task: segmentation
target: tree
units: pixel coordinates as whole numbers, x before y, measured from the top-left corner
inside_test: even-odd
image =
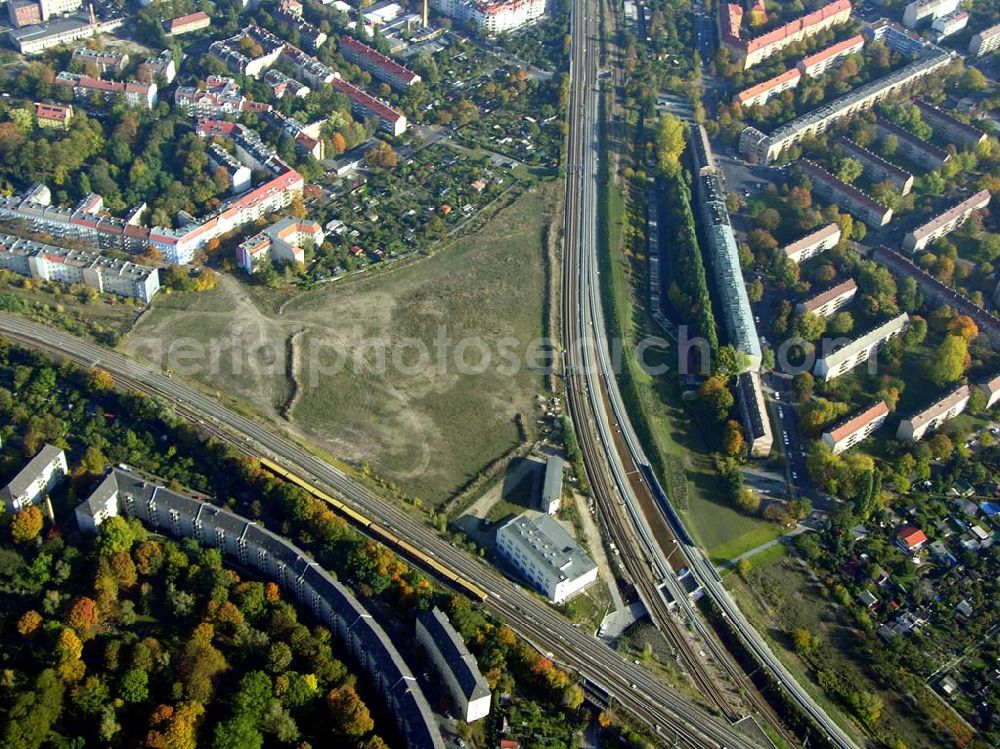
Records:
[[[130,703],[140,703],[146,700],[149,694],[148,685],[148,675],[144,670],[137,668],[132,668],[123,675],[119,685],[118,695],[124,701]]]
[[[754,514],[759,511],[761,503],[761,498],[758,492],[749,487],[743,486],[736,492],[735,499],[738,508],[743,512],[747,514]]]
[[[264,737],[257,728],[255,718],[249,713],[241,712],[231,718],[216,725],[213,738],[212,749],[260,749],[263,745]]]
[[[88,386],[92,391],[101,392],[105,392],[111,390],[114,385],[114,380],[110,373],[106,370],[95,367],[90,370],[88,376]]]
[[[37,505],[32,505],[14,514],[10,523],[10,532],[12,541],[17,544],[23,544],[33,540],[39,535],[43,526],[43,517],[40,509]]]
[[[60,661],[62,662],[79,660],[82,654],[83,644],[79,637],[70,629],[65,627],[60,630],[54,646],[54,651]]]
[[[740,454],[744,448],[745,442],[743,432],[739,423],[733,420],[729,420],[726,425],[726,429],[723,439],[723,447],[726,454],[730,456],[736,456]]]
[[[726,419],[735,401],[723,377],[716,375],[706,379],[699,388],[699,397],[706,405],[710,414],[715,421],[721,422]]]
[[[978,336],[979,332],[978,327],[971,317],[967,315],[957,315],[948,323],[948,330],[951,335],[956,335],[960,336],[970,343]]]
[[[614,722],[614,714],[609,710],[602,710],[598,716],[598,723],[601,728],[604,729],[610,728]]]
[[[29,610],[18,619],[16,627],[18,634],[22,637],[29,639],[36,635],[43,621],[41,615],[37,612],[33,610]]]
[[[398,162],[398,156],[388,143],[382,141],[375,147],[366,151],[364,157],[366,163],[370,168],[387,170],[395,167]]]
[[[833,335],[847,335],[853,330],[854,324],[854,319],[850,312],[838,312],[830,318],[826,327],[826,331]]]
[[[825,318],[813,312],[807,312],[800,315],[796,322],[795,328],[798,335],[805,341],[815,341],[822,337],[826,329],[827,322]]]
[[[657,169],[664,175],[676,175],[679,169],[679,160],[685,146],[687,138],[687,126],[681,119],[669,113],[665,113],[661,117],[657,128],[656,139]]]
[[[851,184],[864,172],[863,165],[858,161],[852,158],[846,158],[841,163],[835,175],[842,181]]]
[[[337,731],[352,737],[359,737],[371,731],[375,725],[367,707],[351,685],[344,685],[328,692],[326,699],[327,705]]]
[[[955,335],[947,335],[936,350],[928,365],[928,375],[932,382],[940,388],[956,382],[962,377],[969,362],[969,356],[968,343],[965,338]]]
[[[961,77],[958,85],[963,92],[968,93],[983,91],[987,85],[987,81],[983,73],[976,68],[972,67],[967,67]]]
[[[71,627],[85,639],[89,639],[96,633],[96,629],[100,622],[100,617],[97,604],[93,599],[85,596],[79,596],[74,599],[67,611],[65,619],[67,625]]]

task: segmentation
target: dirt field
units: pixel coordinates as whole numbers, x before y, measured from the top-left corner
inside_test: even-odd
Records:
[[[287,406],[292,424],[334,455],[399,483],[405,490],[437,506],[490,461],[518,442],[517,415],[529,430],[535,422],[534,398],[545,388],[541,372],[523,366],[506,368],[505,349],[523,360],[527,344],[542,335],[545,280],[542,243],[560,192],[557,182],[536,187],[489,221],[480,231],[461,238],[432,257],[404,268],[344,281],[287,299],[223,276],[217,290],[207,294],[177,294],[161,300],[138,324],[124,345],[140,352],[163,352],[159,360],[177,374],[191,377],[248,402],[271,418],[281,418]],[[290,358],[292,336],[301,331],[295,340],[295,356]]]

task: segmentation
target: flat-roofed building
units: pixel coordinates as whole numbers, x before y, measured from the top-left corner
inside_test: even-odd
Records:
[[[914,103],[920,112],[922,120],[933,128],[934,132],[952,142],[965,147],[974,147],[987,139],[986,133],[971,125],[957,119],[947,112],[921,99],[916,99]]]
[[[987,398],[986,405],[987,409],[991,408],[998,402],[1000,402],[1000,374],[985,382],[975,386],[982,391]]]
[[[34,24],[8,31],[8,38],[14,48],[24,55],[38,54],[46,50],[103,33],[113,32],[124,24],[125,16],[115,16],[99,21],[88,15],[82,14],[70,16],[56,16],[40,24]]]
[[[991,53],[1000,47],[1000,24],[996,24],[973,35],[970,41],[968,52],[972,57],[980,57]]]
[[[44,499],[61,481],[67,475],[68,469],[64,451],[47,443],[37,455],[22,468],[0,492],[0,497],[3,501],[8,515],[19,512],[33,505],[41,503]]]
[[[921,26],[928,25],[935,19],[955,12],[959,6],[959,0],[916,0],[905,7],[902,21],[904,26],[912,29]]]
[[[8,17],[13,27],[18,28],[34,25],[42,23],[41,6],[36,0],[8,0],[7,5]]]
[[[870,226],[877,228],[884,226],[890,222],[893,214],[892,209],[884,206],[866,193],[850,184],[844,182],[821,167],[806,159],[800,159],[795,164],[811,181],[814,194],[827,202],[835,204],[842,210],[860,219]]]
[[[773,444],[773,432],[770,425],[760,374],[755,371],[741,373],[737,379],[739,405],[744,435],[752,455],[758,457],[769,457]]]
[[[772,78],[757,84],[735,95],[734,100],[744,107],[750,107],[756,105],[763,105],[772,98],[786,91],[797,87],[801,79],[801,74],[798,69],[792,68]]]
[[[864,48],[865,38],[859,34],[834,44],[820,51],[805,58],[797,63],[797,69],[803,75],[813,78],[821,76],[832,66],[847,56],[860,52]]]
[[[911,173],[852,141],[840,135],[834,142],[834,145],[841,148],[847,157],[854,159],[860,163],[864,169],[867,176],[874,182],[888,182],[904,196],[911,192],[915,178]]]
[[[561,506],[564,462],[560,456],[549,456],[546,462],[540,506],[541,511],[551,515],[556,513]]]
[[[597,580],[597,566],[587,554],[551,516],[543,513],[531,521],[525,513],[506,522],[498,529],[496,543],[501,555],[513,565],[528,582],[544,594],[552,603],[560,603]]]
[[[842,347],[824,355],[816,361],[813,371],[814,375],[821,380],[828,381],[847,373],[855,367],[867,361],[876,354],[879,348],[891,339],[902,333],[909,325],[909,316],[905,312]]]
[[[946,38],[955,34],[964,29],[968,25],[969,15],[966,11],[959,10],[935,19],[932,24],[932,28],[935,33],[936,42],[940,42]]]
[[[834,454],[839,454],[852,447],[867,438],[877,430],[884,425],[889,413],[888,405],[884,401],[880,401],[875,404],[855,414],[845,421],[833,428],[823,433],[821,439],[830,447]]]
[[[841,238],[841,229],[837,223],[831,223],[814,231],[784,247],[783,251],[787,258],[798,264],[810,258],[836,246]]]
[[[863,26],[862,33],[870,42],[879,41],[884,43],[891,50],[907,56],[928,54],[933,51],[942,51],[939,47],[923,39],[920,35],[896,22],[884,17],[867,23]]]
[[[252,186],[252,171],[217,143],[211,143],[207,149],[208,167],[213,173],[220,168],[226,173],[230,192],[236,194],[246,191]]]
[[[936,47],[936,52],[915,61],[888,75],[870,82],[774,130],[769,136],[754,128],[747,128],[740,136],[740,152],[748,158],[766,163],[775,160],[789,147],[800,142],[806,137],[821,135],[832,125],[839,121],[871,108],[875,103],[902,90],[951,62],[953,57]]]
[[[846,305],[855,297],[857,290],[857,284],[853,279],[849,279],[799,304],[796,309],[798,313],[810,312],[823,317],[830,317]]]
[[[884,139],[889,135],[893,135],[897,142],[897,152],[927,170],[934,170],[948,162],[951,156],[948,152],[929,142],[922,140],[908,130],[895,125],[880,117],[876,118],[876,131],[879,138]]]
[[[914,442],[921,440],[927,433],[938,429],[941,425],[962,413],[967,406],[971,392],[969,386],[963,385],[955,389],[923,411],[907,419],[901,421],[896,434],[896,439]]]
[[[415,628],[417,641],[429,656],[436,670],[441,677],[453,700],[460,710],[460,719],[468,723],[485,718],[490,712],[492,695],[488,684],[482,674],[474,657],[469,651],[463,639],[453,626],[445,613],[435,606],[430,610],[419,613],[416,618]]]
[[[916,228],[906,234],[903,240],[903,249],[911,253],[925,249],[931,243],[941,237],[945,236],[959,227],[976,211],[984,208],[989,204],[991,197],[989,190],[983,189],[975,194]]]

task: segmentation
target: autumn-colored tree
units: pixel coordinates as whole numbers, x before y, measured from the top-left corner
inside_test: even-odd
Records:
[[[727,455],[736,456],[740,454],[743,449],[745,442],[742,429],[739,423],[733,420],[729,420],[726,425],[726,429],[723,439],[723,448]]]
[[[79,596],[74,599],[66,613],[65,620],[66,624],[71,627],[85,640],[93,637],[100,622],[100,615],[97,604],[93,599],[85,596]]]
[[[43,620],[40,614],[33,610],[29,610],[20,617],[17,622],[16,628],[19,635],[25,638],[33,638],[37,633]]]
[[[351,685],[344,685],[328,692],[326,699],[327,705],[336,727],[335,731],[354,737],[360,737],[371,731],[374,727],[374,722],[367,707]]]
[[[127,590],[131,588],[136,584],[138,577],[136,567],[130,555],[126,552],[122,551],[118,551],[113,554],[110,559],[110,567],[117,585],[121,589]]]
[[[54,647],[54,651],[58,659],[62,661],[76,660],[81,657],[83,648],[83,643],[74,631],[67,627],[63,627],[57,636]]]
[[[979,332],[978,327],[971,317],[967,315],[958,315],[951,320],[948,325],[948,332],[952,335],[962,336],[967,342],[971,342],[978,336]]]
[[[41,531],[43,526],[43,517],[39,506],[32,505],[14,514],[10,523],[10,532],[12,541],[19,544],[26,543],[35,539]]]
[[[164,733],[167,749],[197,749],[197,736],[196,731],[198,723],[205,710],[204,706],[198,702],[184,702],[175,707],[174,713]]]
[[[107,370],[95,367],[89,370],[87,381],[89,389],[99,392],[105,392],[111,390],[114,385],[114,380],[111,374]]]
[[[331,137],[331,146],[334,153],[338,155],[344,153],[347,147],[344,137],[340,132],[334,132]]]
[[[194,291],[201,292],[213,290],[217,285],[217,277],[214,271],[209,268],[203,268],[198,274],[194,282]]]
[[[604,729],[610,728],[614,722],[614,716],[612,712],[608,710],[602,710],[598,715],[598,725]]]
[[[133,552],[133,557],[138,573],[145,576],[153,575],[157,573],[162,565],[163,561],[163,550],[161,544],[155,540],[147,540],[137,545]]]

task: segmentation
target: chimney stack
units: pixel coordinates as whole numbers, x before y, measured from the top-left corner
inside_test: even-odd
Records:
[[[423,0],[423,9],[422,20],[424,28],[429,28],[429,0]]]

